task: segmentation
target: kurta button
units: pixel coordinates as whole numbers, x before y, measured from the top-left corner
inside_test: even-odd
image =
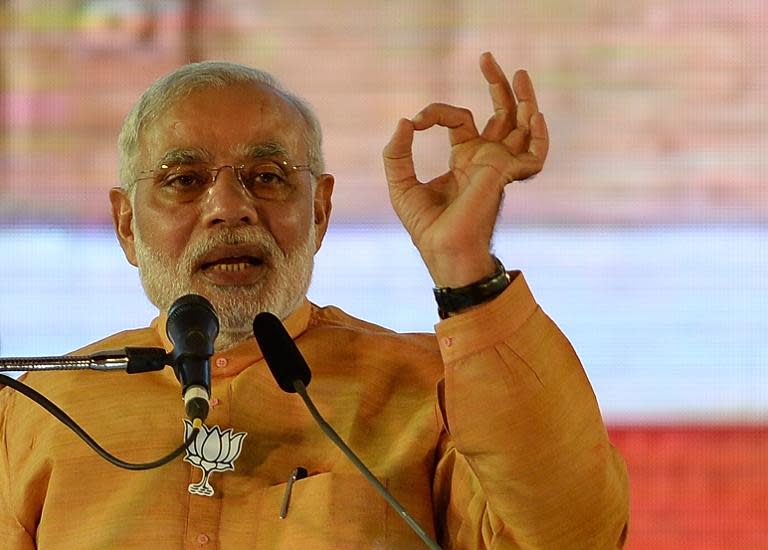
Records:
[[[443,345],[446,347],[451,347],[453,344],[454,338],[452,337],[444,337],[443,340]]]
[[[216,397],[212,397],[209,402],[211,407],[215,408],[216,407],[220,404],[220,400],[217,398]]]
[[[208,543],[210,539],[207,534],[202,533],[197,536],[197,541],[200,545],[204,545]]]
[[[224,357],[220,357],[218,358],[217,358],[215,363],[217,367],[222,368],[226,367],[228,363],[228,360]]]

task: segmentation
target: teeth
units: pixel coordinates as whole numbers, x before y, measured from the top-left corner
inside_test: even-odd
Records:
[[[231,272],[238,272],[244,270],[250,266],[250,264],[246,262],[240,263],[229,263],[215,264],[211,269],[220,271]]]

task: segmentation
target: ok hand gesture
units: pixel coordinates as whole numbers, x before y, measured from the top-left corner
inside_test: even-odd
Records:
[[[493,272],[496,267],[490,255],[490,243],[506,183],[530,178],[542,169],[550,144],[543,115],[539,112],[532,83],[527,73],[521,70],[515,73],[512,86],[490,52],[480,57],[480,68],[488,84],[494,112],[481,133],[477,130],[471,111],[442,103],[434,103],[426,107],[411,120],[401,119],[383,153],[385,170],[392,204],[427,266],[436,285],[456,288],[479,280]],[[412,153],[414,133],[436,125],[448,128],[451,152],[448,171],[428,182],[421,182],[416,178]]]

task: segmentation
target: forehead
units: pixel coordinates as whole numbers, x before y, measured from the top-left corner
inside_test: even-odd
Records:
[[[277,92],[265,85],[254,83],[245,83],[218,87],[210,87],[195,90],[177,101],[145,129],[140,139],[140,153],[146,160],[155,161],[172,149],[193,148],[205,151],[214,160],[237,156],[249,147],[263,143],[275,143],[281,145],[295,161],[304,162],[307,156],[305,121],[296,106]]]

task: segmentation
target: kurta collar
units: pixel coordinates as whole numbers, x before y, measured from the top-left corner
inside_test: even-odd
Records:
[[[234,376],[249,366],[261,360],[263,355],[254,337],[252,336],[245,341],[223,352],[216,352],[211,359],[212,378]],[[307,329],[310,319],[312,306],[305,297],[298,308],[283,322],[286,329],[294,340]],[[167,312],[163,312],[151,322],[151,326],[156,332],[167,352],[172,352],[173,346],[168,338],[166,332]]]

